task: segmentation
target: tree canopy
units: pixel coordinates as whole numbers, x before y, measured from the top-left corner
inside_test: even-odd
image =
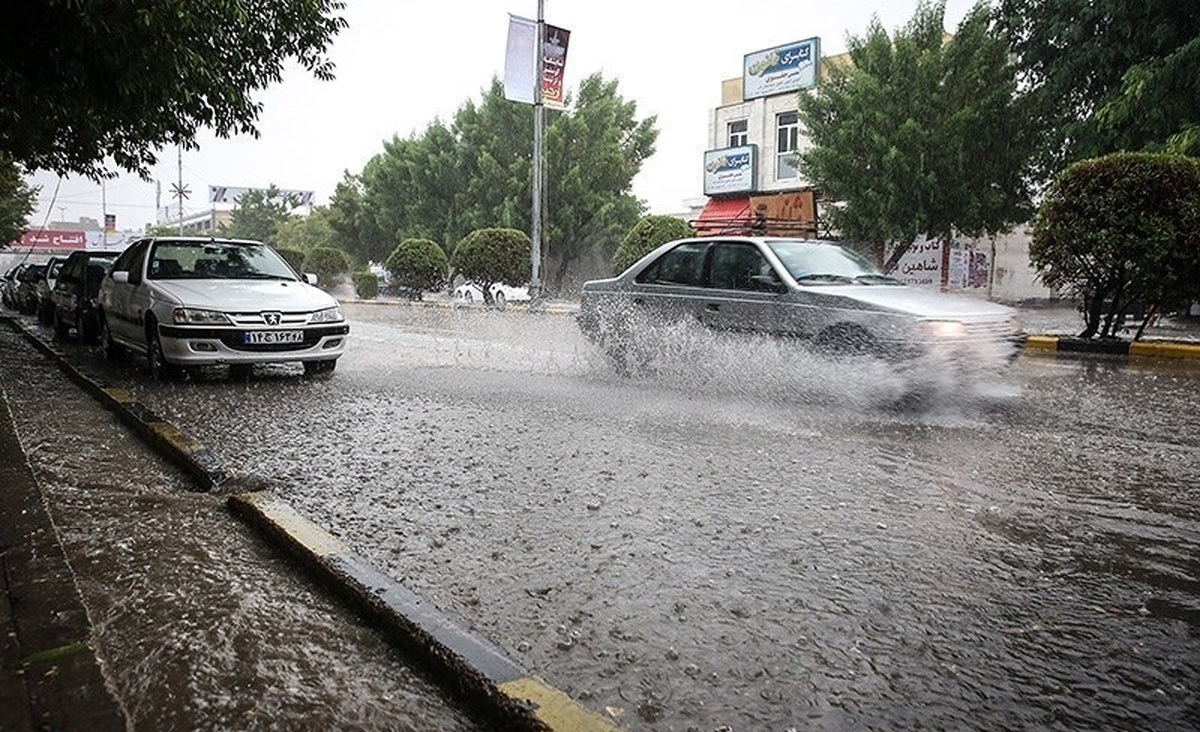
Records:
[[[221,137],[236,133],[257,135],[256,121],[262,107],[253,94],[280,80],[286,64],[293,61],[320,79],[332,79],[333,67],[325,55],[334,37],[345,25],[341,0],[209,0],[205,2],[96,0],[7,0],[0,4],[0,148],[24,169],[83,174],[95,178],[112,176],[107,163],[146,176],[162,146],[192,143],[199,128],[211,128]]]
[[[379,262],[390,252],[396,237],[433,239],[447,251],[472,230],[495,227],[528,229],[531,216],[532,107],[504,99],[502,83],[495,79],[479,101],[465,101],[449,124],[436,119],[420,134],[389,140],[358,176],[347,175],[330,201],[332,227],[362,256]],[[617,82],[595,74],[584,78],[567,111],[549,111],[544,146],[546,180],[543,249],[552,290],[589,255],[606,262],[623,234],[635,223],[644,206],[632,194],[632,180],[653,151],[657,134],[654,117],[638,119],[635,104],[620,97]]]
[[[492,304],[491,286],[497,282],[517,287],[527,283],[531,268],[531,240],[524,232],[516,229],[496,227],[473,230],[457,244],[449,263],[456,274],[479,286],[487,303]]]
[[[25,183],[17,166],[0,151],[0,247],[6,246],[19,239],[25,232],[29,215],[33,210],[37,190]]]
[[[417,291],[438,290],[445,286],[449,268],[448,258],[437,243],[428,239],[407,239],[400,242],[388,257],[385,263],[385,267],[398,287]]]
[[[240,196],[231,214],[231,222],[221,230],[222,235],[234,238],[255,240],[274,245],[277,241],[277,232],[280,226],[292,218],[291,211],[297,206],[294,197],[280,194],[278,187],[271,185],[267,190],[257,189],[247,191]],[[293,242],[288,242],[286,246],[302,249]]]
[[[1000,0],[996,12],[998,28],[1008,40],[1020,68],[1023,93],[1031,119],[1036,122],[1042,137],[1034,165],[1039,180],[1049,181],[1070,162],[1121,150],[1171,151],[1194,155],[1200,153],[1200,95],[1196,91],[1195,70],[1200,64],[1200,4],[1175,0],[1144,0],[1134,3],[1123,0]]]
[[[884,241],[896,241],[893,263],[920,234],[947,239],[954,231],[972,235],[1004,231],[1029,215],[1029,192],[1024,172],[1032,140],[1015,99],[1016,80],[1005,43],[992,35],[986,5],[977,5],[963,20],[952,38],[944,30],[944,2],[920,4],[909,24],[890,35],[875,18],[865,36],[849,38],[849,63],[829,64],[828,77],[813,94],[801,93],[798,108],[813,145],[800,155],[800,172],[841,204],[827,208],[831,223],[844,237],[880,247]]]
[[[1200,159],[1177,155],[1140,153],[1118,153],[1073,164],[1052,184],[1036,218],[1030,258],[1046,285],[1062,289],[1077,299],[1086,321],[1081,337],[1114,336],[1124,314],[1135,302],[1165,308],[1185,305],[1200,296]]]

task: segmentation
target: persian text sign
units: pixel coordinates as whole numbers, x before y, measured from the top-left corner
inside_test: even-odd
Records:
[[[85,248],[87,244],[86,234],[81,231],[35,230],[29,230],[24,233],[19,241],[15,242],[12,246],[27,249],[78,249]]]
[[[535,52],[537,28],[536,21],[511,14],[506,49],[504,81],[505,99],[533,104],[535,95],[536,57]],[[544,24],[543,34],[541,94],[543,103],[548,107],[561,108],[565,107],[565,68],[570,32],[552,25]]]
[[[819,60],[819,38],[808,39],[744,55],[743,82],[743,100],[794,92],[816,86]]]
[[[704,159],[704,184],[703,191],[705,195],[714,195],[754,191],[757,163],[757,145],[746,145],[736,147],[705,151]]]
[[[919,237],[904,253],[897,264],[896,269],[888,274],[911,286],[939,288],[942,286],[942,265],[943,259],[942,244],[941,240]],[[889,245],[885,252],[885,260],[891,257],[893,248]]]

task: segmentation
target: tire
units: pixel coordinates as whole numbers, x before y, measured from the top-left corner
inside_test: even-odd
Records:
[[[80,343],[88,344],[95,343],[98,337],[99,331],[99,327],[94,314],[90,319],[85,313],[77,310],[75,314],[76,330],[78,334],[78,339]]]
[[[333,373],[336,367],[337,359],[328,359],[330,360],[312,361],[307,361],[303,362],[304,372],[306,376],[313,376]]]
[[[507,301],[504,292],[498,291],[493,294],[495,308],[499,310],[505,310],[507,306]]]
[[[57,308],[55,308],[52,313],[51,317],[55,336],[60,339],[66,339],[69,335],[69,326],[63,321]]]
[[[46,325],[50,325],[52,321],[53,311],[53,304],[48,301],[43,302],[39,302],[38,319],[39,323]]]
[[[118,344],[113,340],[107,324],[106,318],[102,313],[98,316],[99,324],[99,339],[106,358],[113,359],[119,358],[123,352],[123,347]]]
[[[146,363],[148,372],[154,381],[167,381],[177,379],[183,371],[179,367],[167,361],[163,353],[160,339],[156,322],[152,321],[146,325]]]

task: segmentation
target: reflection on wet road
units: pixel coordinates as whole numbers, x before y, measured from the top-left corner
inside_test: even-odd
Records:
[[[300,509],[436,604],[459,615],[537,674],[632,729],[1040,729],[1194,729],[1200,722],[1200,376],[1194,368],[1131,369],[1118,362],[1022,357],[1001,383],[937,392],[920,414],[883,409],[913,379],[880,363],[836,364],[813,358],[794,346],[683,334],[655,375],[623,380],[578,335],[568,317],[348,305],[355,341],[331,380],[307,380],[284,368],[232,382],[219,372],[188,383],[153,385],[130,364],[103,367],[156,410],[235,464],[248,468]]]

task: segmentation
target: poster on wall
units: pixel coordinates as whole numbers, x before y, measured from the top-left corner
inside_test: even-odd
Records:
[[[744,55],[743,80],[743,100],[795,92],[816,86],[818,77],[819,49],[819,38],[815,37]]]
[[[703,191],[706,196],[754,191],[757,165],[757,145],[747,145],[706,151],[704,155],[704,186]]]
[[[946,285],[948,289],[982,289],[987,287],[990,273],[990,256],[988,252],[976,248],[968,244],[954,240],[950,242],[949,261],[950,266]]]

